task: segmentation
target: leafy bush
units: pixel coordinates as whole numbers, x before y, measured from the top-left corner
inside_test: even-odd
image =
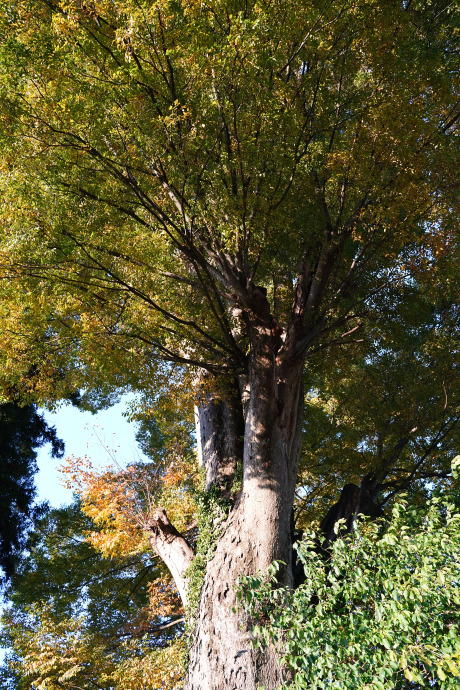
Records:
[[[292,682],[287,687],[295,689],[379,690],[429,688],[447,690],[460,688],[460,512],[452,500],[437,497],[422,508],[410,505],[402,498],[394,505],[390,519],[373,523],[362,521],[353,535],[341,535],[331,546],[327,558],[319,545],[319,536],[312,531],[297,547],[306,575],[305,583],[294,591],[276,586],[276,574],[280,564],[273,564],[265,576],[242,578],[239,595],[242,605],[254,620],[254,643],[257,647],[272,643],[281,651],[283,660],[292,670]]]

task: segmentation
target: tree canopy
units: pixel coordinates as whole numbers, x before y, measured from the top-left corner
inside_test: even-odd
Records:
[[[453,40],[458,20],[455,7],[446,2],[376,2],[340,4],[317,1],[308,4],[215,2],[205,5],[119,1],[85,3],[23,0],[10,6],[2,15],[2,243],[2,283],[9,309],[2,317],[13,327],[3,330],[4,371],[35,396],[56,397],[68,386],[130,382],[146,387],[161,373],[161,361],[195,364],[219,375],[246,371],[249,344],[245,323],[249,284],[264,286],[276,322],[287,329],[299,265],[310,291],[308,332],[303,347],[318,339],[350,338],[370,295],[389,282],[429,269],[446,285],[440,272],[447,258],[456,251],[458,83],[457,52]],[[31,362],[38,370],[34,378],[25,377]],[[120,364],[128,355],[131,367]]]
[[[378,477],[381,507],[402,491],[409,493],[414,500],[423,502],[436,486],[445,489],[452,484],[451,462],[459,446],[459,397],[458,304],[445,299],[436,304],[426,298],[413,286],[407,286],[402,290],[394,291],[385,302],[385,311],[373,316],[368,332],[368,341],[354,353],[340,351],[334,354],[329,351],[307,373],[307,412],[304,431],[303,454],[298,481],[297,515],[300,521],[307,525],[319,514],[325,514],[338,486],[370,474]]]

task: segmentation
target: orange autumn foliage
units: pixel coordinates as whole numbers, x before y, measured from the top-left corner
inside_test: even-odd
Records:
[[[173,582],[169,575],[158,578],[149,584],[149,603],[150,609],[155,611],[158,615],[166,618],[179,613],[183,613],[182,603]]]
[[[81,500],[82,511],[92,519],[98,529],[88,534],[88,541],[106,557],[139,553],[149,548],[144,529],[145,523],[158,505],[164,507],[180,530],[186,531],[195,520],[194,488],[198,483],[198,473],[194,458],[182,453],[180,446],[175,446],[156,463],[136,464],[123,468],[115,463],[106,468],[96,468],[88,457],[80,458],[73,456],[68,457],[61,469],[66,487],[75,491]]]
[[[91,518],[97,528],[87,533],[87,541],[105,557],[130,556],[151,549],[144,527],[145,523],[156,507],[164,506],[180,529],[186,532],[195,521],[194,487],[198,485],[199,478],[195,458],[189,453],[183,451],[179,444],[172,444],[166,454],[153,462],[144,464],[140,463],[123,468],[114,461],[109,467],[96,468],[89,458],[68,457],[61,469],[66,487],[74,490],[80,498],[82,511]],[[180,635],[169,643],[153,650],[146,650],[141,659],[135,655],[120,666],[113,676],[114,686],[131,690],[145,686],[173,690],[181,686],[183,674],[182,660],[185,648],[185,639]],[[124,632],[133,642],[148,634],[164,621],[175,621],[184,614],[181,601],[169,572],[164,572],[160,564],[160,575],[148,585],[148,605],[140,610],[134,619],[129,622]]]

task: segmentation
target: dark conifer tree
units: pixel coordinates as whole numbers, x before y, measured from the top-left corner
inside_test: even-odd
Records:
[[[46,505],[34,505],[36,491],[34,476],[37,470],[37,449],[47,443],[51,443],[51,453],[53,457],[62,457],[64,450],[64,442],[57,437],[55,428],[48,426],[43,416],[37,412],[37,405],[20,406],[14,403],[6,403],[0,406],[0,566],[3,570],[2,581],[10,579],[26,542],[27,532],[39,515],[43,514]]]

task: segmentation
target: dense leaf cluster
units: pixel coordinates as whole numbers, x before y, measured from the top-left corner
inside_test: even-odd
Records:
[[[338,539],[331,548],[327,559],[318,547],[318,535],[311,531],[297,547],[305,570],[306,581],[294,592],[276,587],[277,564],[264,576],[242,578],[241,601],[254,618],[253,632],[256,645],[276,644],[282,652],[284,661],[292,671],[293,681],[290,687],[300,690],[326,689],[331,690],[386,690],[426,688],[454,689],[458,687],[460,676],[460,514],[458,502],[434,497],[424,508],[418,508],[401,499],[394,505],[390,519],[373,523],[362,523],[353,535]]]
[[[247,370],[249,341],[243,318],[249,304],[245,291],[252,283],[264,286],[273,315],[284,329],[290,321],[294,282],[302,264],[306,282],[319,284],[308,319],[314,340],[350,342],[361,317],[366,296],[411,270],[441,274],[455,249],[458,82],[456,55],[452,39],[458,29],[458,13],[447,0],[432,2],[352,2],[347,8],[322,0],[309,3],[214,1],[202,7],[193,2],[99,1],[87,4],[54,0],[22,0],[11,5],[0,21],[2,79],[0,83],[1,211],[3,296],[10,308],[3,317],[3,374],[36,398],[57,398],[70,390],[124,384],[153,389],[164,360],[200,366],[226,376]],[[40,374],[33,382],[23,380],[31,359]]]

